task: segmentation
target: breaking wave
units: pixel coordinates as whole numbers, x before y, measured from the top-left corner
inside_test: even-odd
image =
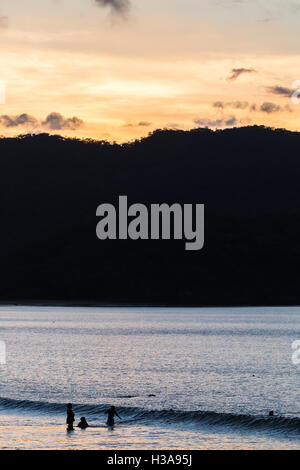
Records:
[[[128,424],[139,424],[186,425],[191,425],[194,429],[198,427],[223,427],[235,429],[271,431],[279,433],[286,432],[300,433],[300,418],[296,417],[292,418],[288,417],[276,416],[271,417],[259,415],[239,415],[228,413],[220,413],[208,411],[195,411],[165,410],[149,410],[137,407],[126,407],[118,406],[118,412],[123,418],[123,423]],[[13,399],[0,397],[0,409],[10,411],[30,413],[65,414],[66,410],[66,404]],[[102,404],[98,405],[90,404],[73,404],[73,408],[77,416],[85,414],[88,419],[104,420],[104,411],[108,408],[109,404]]]

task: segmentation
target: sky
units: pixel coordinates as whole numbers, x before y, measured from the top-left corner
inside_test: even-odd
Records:
[[[300,90],[299,43],[300,0],[42,0],[0,0],[0,52],[1,56],[0,81],[5,84],[5,103],[0,104],[0,135],[12,136],[27,132],[48,132],[67,136],[123,142],[142,137],[158,128],[189,129],[199,127],[222,128],[257,124],[300,131],[300,103],[291,99],[298,79]]]

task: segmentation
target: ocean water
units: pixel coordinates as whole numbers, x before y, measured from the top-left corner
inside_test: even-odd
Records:
[[[300,402],[299,398],[300,366],[292,363],[292,342],[300,339],[300,307],[238,308],[133,308],[5,307],[0,307],[0,340],[6,342],[6,365],[0,365],[0,449],[295,449],[300,448]],[[85,430],[65,431],[66,402],[72,402],[77,421],[84,415],[92,427]],[[123,421],[117,419],[113,430],[105,425],[105,410],[112,404],[116,406]],[[274,410],[275,417],[268,417],[269,410]]]

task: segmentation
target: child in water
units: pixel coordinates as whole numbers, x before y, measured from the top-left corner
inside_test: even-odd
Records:
[[[114,416],[117,416],[120,420],[121,418],[116,411],[115,406],[112,406],[104,413],[108,414],[107,422],[106,424],[110,426],[113,426],[114,424]]]
[[[75,420],[75,415],[72,409],[72,404],[70,403],[68,403],[67,408],[67,417],[66,422],[68,426],[67,430],[69,431],[74,430],[73,425],[73,424]]]
[[[80,420],[80,421],[77,426],[82,429],[86,429],[89,425],[87,422],[85,417],[81,417]]]

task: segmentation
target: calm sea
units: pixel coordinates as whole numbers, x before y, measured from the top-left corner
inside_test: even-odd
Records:
[[[299,398],[300,366],[292,363],[292,342],[300,339],[300,307],[240,308],[122,308],[0,307],[0,340],[6,342],[6,365],[0,365],[0,449],[255,449],[300,449],[300,403]],[[72,402],[77,422],[81,416],[85,416],[91,427],[84,431],[66,432],[65,408],[66,402]],[[106,427],[104,410],[110,405],[115,405],[122,419],[112,429]],[[274,417],[268,417],[269,410],[274,410]]]

